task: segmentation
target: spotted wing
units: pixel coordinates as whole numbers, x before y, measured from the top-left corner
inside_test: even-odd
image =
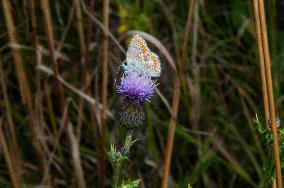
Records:
[[[161,65],[160,60],[158,55],[152,52],[150,52],[150,55],[147,63],[147,67],[148,65],[149,67],[148,75],[152,77],[159,77],[161,73]]]
[[[145,41],[140,35],[136,34],[132,37],[132,38],[129,45],[127,53],[127,66],[124,67],[127,72],[131,72],[135,71],[141,74],[145,74],[150,76],[153,77],[157,77],[160,75],[161,69],[159,57],[154,53],[150,51]]]
[[[132,38],[129,45],[127,52],[127,61],[130,63],[135,63],[139,64],[144,63],[146,59],[144,57],[145,50],[149,50],[145,41],[140,35],[136,34],[135,33]]]

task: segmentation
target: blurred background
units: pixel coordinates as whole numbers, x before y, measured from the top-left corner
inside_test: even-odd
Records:
[[[162,75],[157,79],[158,89],[151,101],[145,105],[146,115],[145,127],[134,131],[134,138],[139,139],[132,148],[129,159],[124,163],[121,173],[122,179],[141,179],[141,187],[160,187],[163,173],[163,160],[167,157],[166,146],[170,126],[176,125],[168,183],[168,187],[187,187],[189,183],[194,187],[268,187],[275,175],[272,147],[260,133],[260,129],[255,121],[257,113],[260,123],[265,124],[257,47],[252,8],[252,1],[218,0],[181,0],[177,1],[165,0],[110,0],[109,5],[106,1],[90,0],[57,1],[53,0],[2,0],[0,6],[0,136],[0,187],[33,187],[43,185],[52,187],[110,187],[112,174],[111,165],[104,154],[113,142],[120,148],[125,137],[125,129],[121,127],[117,117],[121,103],[121,98],[116,92],[116,79],[118,83],[122,72],[118,72],[119,64],[126,58],[125,54],[131,34],[139,32],[145,38],[150,49],[159,55],[162,66]],[[265,1],[275,101],[277,114],[280,120],[284,117],[283,104],[283,88],[284,0],[279,0]],[[177,71],[181,71],[180,95],[179,99],[173,97],[177,88],[174,80],[178,77]],[[179,100],[177,117],[170,122],[173,104]],[[187,36],[186,25],[187,21],[189,31]],[[185,65],[178,65],[181,60]]]

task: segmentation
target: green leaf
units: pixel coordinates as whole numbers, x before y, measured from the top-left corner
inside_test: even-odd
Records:
[[[139,188],[140,180],[140,179],[136,180],[130,181],[132,180],[123,181],[120,187],[121,188]]]

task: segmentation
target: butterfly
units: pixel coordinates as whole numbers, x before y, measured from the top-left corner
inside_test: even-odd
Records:
[[[152,52],[151,51],[148,47],[144,39],[138,34],[134,34],[131,39],[128,48],[126,55],[126,60],[122,62],[122,66],[124,70],[125,73],[128,74],[135,72],[142,75],[147,75],[151,77],[159,77],[161,73],[161,64],[158,55]]]

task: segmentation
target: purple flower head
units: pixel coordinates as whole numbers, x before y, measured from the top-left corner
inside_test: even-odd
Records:
[[[155,83],[153,82],[149,76],[144,75],[140,75],[137,73],[132,73],[123,76],[120,84],[117,88],[117,93],[123,94],[132,102],[136,104],[140,104],[147,100],[148,101],[153,96],[154,92]]]

